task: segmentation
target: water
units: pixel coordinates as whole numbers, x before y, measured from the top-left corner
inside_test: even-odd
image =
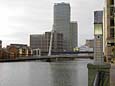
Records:
[[[25,62],[7,63],[0,63],[0,86],[88,86],[88,76],[87,63],[91,63],[93,61],[86,59],[78,59],[77,61],[59,62],[49,62],[51,63],[45,62],[40,62],[36,61],[30,62]]]

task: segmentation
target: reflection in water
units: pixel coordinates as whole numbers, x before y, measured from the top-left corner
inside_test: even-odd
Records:
[[[28,75],[29,77],[29,72],[27,72],[29,69],[29,65],[28,67],[29,63],[0,63],[0,86],[29,86],[28,83],[29,82],[28,77],[29,79]]]
[[[29,74],[30,72],[29,77],[29,86],[51,86],[51,73],[50,75],[51,72],[49,67],[49,63],[45,62],[31,62],[29,66],[30,67]]]
[[[55,62],[50,64],[51,69],[52,73],[52,75],[51,75],[53,79],[52,78],[53,82],[53,86],[88,86],[88,74],[87,63],[91,62],[91,60],[80,60],[78,61],[64,62]]]
[[[52,63],[44,62],[33,62],[24,62],[8,63],[0,63],[0,86],[87,86],[88,73],[87,72],[87,63],[92,62],[91,60],[78,60],[80,61],[63,62],[50,62]]]
[[[76,78],[76,69],[72,69],[74,68],[74,64],[73,66],[70,62],[58,62],[56,63],[51,63],[51,67],[52,75],[51,75],[53,79],[52,78],[53,82],[53,86],[77,86],[73,83],[75,83],[76,80],[77,82]]]

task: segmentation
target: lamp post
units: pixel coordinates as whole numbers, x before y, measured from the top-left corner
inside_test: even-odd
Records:
[[[102,22],[103,18],[102,20],[103,12],[101,11],[95,11],[94,14],[94,63],[97,64],[103,64],[104,63],[103,50],[103,20]]]
[[[102,24],[101,23],[99,24],[95,24],[94,27],[94,63],[97,64],[103,64],[104,60],[103,53],[103,36],[102,31],[103,33],[102,28]]]

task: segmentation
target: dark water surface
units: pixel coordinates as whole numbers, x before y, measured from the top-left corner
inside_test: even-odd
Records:
[[[93,62],[92,60],[84,59],[79,59],[75,61],[61,62],[49,62],[51,63],[45,62],[40,62],[36,61],[30,62],[25,62],[7,63],[0,63],[0,86],[88,86],[88,74],[87,63],[91,63]]]

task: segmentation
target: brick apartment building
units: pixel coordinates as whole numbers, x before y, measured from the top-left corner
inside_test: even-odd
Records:
[[[9,44],[11,45],[7,46],[7,50],[9,53],[9,57],[10,59],[14,59],[19,57],[23,57],[30,56],[32,55],[32,51],[31,48],[24,44]]]

